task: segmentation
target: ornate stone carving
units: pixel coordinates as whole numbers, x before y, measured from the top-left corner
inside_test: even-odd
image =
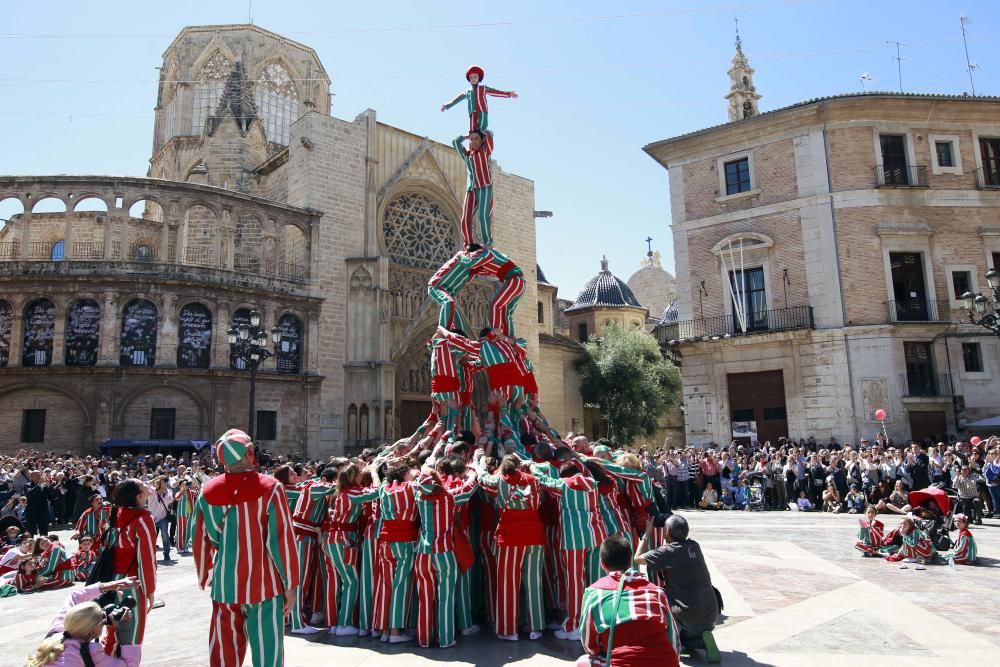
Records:
[[[455,226],[445,213],[442,206],[425,195],[418,193],[407,193],[394,198],[385,208],[382,223],[382,232],[386,251],[392,260],[401,265],[435,271],[453,255],[457,247],[457,240]]]

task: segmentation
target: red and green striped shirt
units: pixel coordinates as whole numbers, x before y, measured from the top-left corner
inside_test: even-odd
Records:
[[[89,507],[80,516],[75,527],[75,531],[79,536],[88,535],[98,537],[107,528],[110,518],[111,507],[109,503],[104,503],[98,508]]]
[[[567,478],[553,478],[542,476],[537,479],[554,496],[558,498],[560,510],[560,519],[562,530],[562,549],[567,550],[589,549],[599,545],[595,541],[594,528],[595,524],[594,517],[598,514],[598,495],[596,481],[579,473]]]
[[[430,475],[424,474],[418,479],[415,500],[420,519],[419,535],[416,547],[418,553],[439,553],[455,551],[454,531],[457,507],[468,503],[478,487],[475,477],[468,478],[463,486],[450,489],[440,486],[436,487]]]

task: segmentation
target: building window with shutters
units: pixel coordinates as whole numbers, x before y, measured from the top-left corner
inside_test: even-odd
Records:
[[[20,443],[40,443],[44,442],[45,436],[46,409],[27,409],[22,412],[21,434]]]
[[[150,439],[173,440],[175,436],[176,409],[172,408],[151,408],[150,429]]]

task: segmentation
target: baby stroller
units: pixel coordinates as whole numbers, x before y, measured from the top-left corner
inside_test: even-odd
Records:
[[[908,495],[908,501],[917,527],[926,532],[937,551],[942,552],[952,548],[953,542],[950,537],[950,531],[954,529],[954,514],[957,503],[957,498],[949,496],[945,489],[933,486],[920,490],[911,491]]]
[[[765,500],[765,482],[764,477],[765,473],[761,472],[752,472],[745,477],[748,485],[747,504],[745,509],[748,511],[763,511],[766,509]]]

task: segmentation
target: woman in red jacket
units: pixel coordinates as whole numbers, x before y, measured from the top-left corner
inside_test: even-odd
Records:
[[[116,580],[128,577],[137,577],[138,587],[116,591],[116,604],[126,597],[133,597],[136,601],[131,621],[120,625],[117,634],[127,644],[142,645],[147,614],[153,606],[156,578],[156,530],[151,514],[145,507],[150,495],[149,488],[139,479],[126,479],[117,486],[111,515],[108,544],[113,545],[113,572]],[[105,637],[105,650],[110,655],[114,650],[116,635],[109,632]]]

